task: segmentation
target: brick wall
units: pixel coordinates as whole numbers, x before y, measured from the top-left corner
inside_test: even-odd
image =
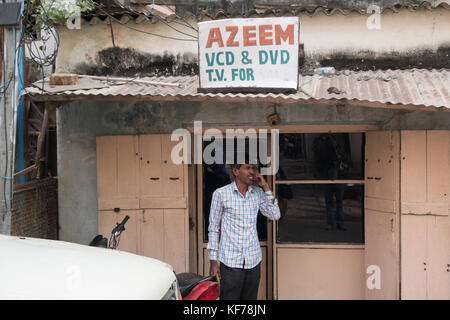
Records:
[[[57,182],[57,178],[47,178],[33,181],[14,186],[13,207],[11,221],[11,235],[50,239],[57,239],[58,235],[58,219]]]

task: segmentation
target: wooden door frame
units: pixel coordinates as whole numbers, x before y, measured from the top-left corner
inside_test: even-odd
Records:
[[[321,249],[359,249],[364,250],[365,246],[364,244],[325,244],[315,243],[307,244],[303,243],[295,244],[277,244],[276,240],[277,222],[272,224],[272,257],[273,255],[272,264],[272,276],[273,280],[272,282],[273,288],[272,295],[273,299],[278,299],[277,257],[278,248]],[[364,133],[370,131],[379,131],[380,127],[376,125],[305,125],[303,126],[300,125],[296,126],[291,126],[280,129],[280,133],[359,133]],[[342,180],[343,183],[355,183],[364,184],[364,179],[362,180]],[[295,184],[303,184],[308,183],[308,181],[296,180],[289,182]],[[272,188],[273,189],[276,197],[276,179],[272,179]]]
[[[301,248],[328,248],[351,249],[359,249],[364,250],[364,244],[350,245],[314,244],[276,244],[276,222],[267,220],[267,241],[259,243],[267,249],[267,299],[277,299],[277,293],[278,289],[276,276],[277,250],[278,247]],[[246,130],[251,128],[256,129],[278,129],[280,133],[364,133],[370,131],[379,131],[381,126],[375,125],[285,125],[270,127],[272,126],[226,126],[218,124],[217,126],[202,126],[202,134],[209,129],[214,128],[224,132],[228,129],[241,129]],[[202,190],[203,184],[203,168],[202,164],[193,164],[192,167],[195,167],[193,176],[196,177],[196,185],[189,183],[190,187],[194,187],[197,193],[196,200],[197,203],[195,207],[197,211],[196,218],[196,226],[197,244],[196,248],[197,260],[197,265],[196,272],[202,275],[204,263],[203,252],[208,243],[203,243],[203,194]],[[267,182],[272,186],[272,190],[275,190],[276,182],[270,175]],[[189,126],[185,128],[191,133],[191,142],[194,134],[194,126]],[[269,149],[272,155],[272,151],[271,135],[268,135]],[[350,183],[361,182],[361,180],[348,180]],[[300,181],[297,183],[305,183]],[[190,149],[193,150],[193,145]]]
[[[204,251],[208,244],[203,242],[203,168],[203,164],[193,164],[197,183],[195,187],[192,183],[190,187],[194,186],[197,194],[196,198],[197,202],[196,208],[197,212],[196,216],[197,240],[196,252],[197,256],[197,265],[196,272],[199,274],[204,274],[203,268],[205,264],[204,257]],[[272,285],[272,265],[271,261],[272,257],[272,250],[270,250],[272,242],[272,221],[267,220],[267,229],[266,231],[267,237],[266,241],[259,241],[262,248],[265,248],[266,252],[266,261],[267,265],[266,280],[266,293],[267,299],[271,299]],[[226,129],[239,129],[242,127],[235,127],[221,126],[216,128],[225,133]],[[268,175],[268,182],[270,186],[272,183],[272,177]],[[193,128],[187,128],[191,133],[191,140],[193,135]],[[268,137],[268,151],[270,146],[270,134]],[[212,127],[204,127],[202,134],[207,130]],[[191,146],[192,154],[193,156],[193,143]],[[245,130],[251,128],[249,127],[241,128]]]

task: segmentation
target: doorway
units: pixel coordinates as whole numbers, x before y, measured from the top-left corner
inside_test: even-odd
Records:
[[[278,198],[282,219],[274,223],[267,221],[267,238],[260,241],[263,253],[266,273],[264,288],[266,292],[263,297],[270,299],[362,299],[373,296],[391,297],[395,299],[398,280],[398,244],[397,209],[390,206],[398,196],[398,131],[379,131],[377,126],[300,126],[296,127],[280,127],[279,144],[279,170],[276,175],[266,177]],[[207,201],[203,198],[207,166],[197,165],[198,227],[199,272],[209,273],[209,262],[204,235],[206,231],[204,218]],[[317,164],[318,150],[317,139],[330,134],[340,155],[336,161],[337,174],[325,176]],[[386,281],[382,289],[369,291],[366,287],[366,268],[373,264],[379,264],[383,268]],[[339,229],[337,225],[342,214],[337,212],[338,206],[342,207],[344,224]],[[328,223],[330,203],[332,208],[333,228],[328,229]],[[268,139],[268,150],[276,148]]]
[[[279,202],[281,217],[274,225],[274,282],[275,299],[364,299],[364,164],[365,134],[361,132],[318,132],[316,133],[289,133],[279,134],[279,169],[274,178],[273,186]]]
[[[238,138],[204,141],[202,147],[203,155],[208,154],[220,160],[213,163],[205,163],[197,165],[198,197],[197,201],[198,205],[198,232],[199,272],[205,275],[209,274],[209,260],[208,253],[206,249],[208,241],[209,211],[211,204],[212,195],[215,190],[232,182],[232,178],[229,166],[230,161],[236,162],[240,154],[238,150],[238,146],[241,142],[245,146],[244,150],[249,150],[251,144],[255,146],[256,153],[260,155],[259,148],[263,143],[266,147],[270,144],[267,139],[261,140],[261,138],[253,139],[249,139],[243,138]],[[261,247],[263,259],[261,263],[261,277],[258,295],[258,300],[265,300],[270,298],[271,287],[267,286],[271,283],[271,253],[269,249],[269,245],[271,232],[271,223],[263,216],[259,213],[257,219],[257,231],[259,240]],[[259,158],[254,160],[258,168],[264,167],[268,160]],[[265,176],[266,181],[271,184],[271,176]],[[216,140],[216,146],[212,149],[212,143]],[[230,145],[233,151],[230,152]]]

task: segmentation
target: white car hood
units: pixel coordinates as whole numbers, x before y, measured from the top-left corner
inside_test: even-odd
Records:
[[[2,279],[0,286],[0,299],[161,299],[168,290],[176,278],[171,266],[158,260],[120,251],[102,248],[93,247],[60,241],[18,237],[0,235],[0,272]]]

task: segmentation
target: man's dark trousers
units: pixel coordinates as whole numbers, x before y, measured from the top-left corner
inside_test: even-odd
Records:
[[[260,280],[260,263],[255,267],[250,269],[236,268],[232,268],[220,263],[220,271],[221,275],[220,288],[220,300],[257,300],[258,289]]]

